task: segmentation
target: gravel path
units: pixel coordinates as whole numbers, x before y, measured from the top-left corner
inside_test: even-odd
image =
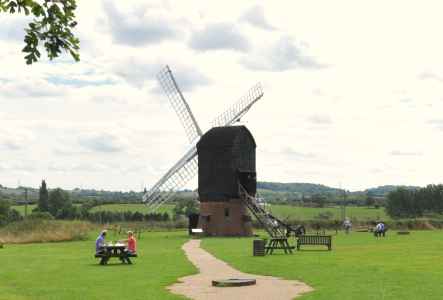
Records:
[[[294,299],[302,294],[313,290],[311,287],[300,281],[285,280],[274,277],[243,273],[231,267],[226,263],[217,259],[200,247],[200,240],[192,239],[185,243],[182,248],[185,252],[189,260],[199,269],[200,273],[195,275],[188,276],[180,278],[179,282],[167,287],[170,291],[176,294],[183,295],[191,299],[198,300],[238,299],[245,300],[264,300],[275,299],[277,300]],[[223,279],[230,278],[256,278],[257,285],[240,287],[212,287],[212,280]]]

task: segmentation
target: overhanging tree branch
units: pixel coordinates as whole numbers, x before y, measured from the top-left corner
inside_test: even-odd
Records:
[[[26,16],[31,14],[35,17],[25,30],[26,33],[24,38],[25,46],[22,50],[25,54],[25,59],[27,64],[31,64],[38,61],[41,55],[39,48],[42,43],[50,60],[58,57],[64,51],[69,53],[75,61],[80,61],[79,51],[78,53],[80,43],[79,39],[75,37],[72,31],[77,25],[75,18],[76,0],[45,0],[41,1],[25,0],[0,0],[0,12],[11,13],[24,13]]]

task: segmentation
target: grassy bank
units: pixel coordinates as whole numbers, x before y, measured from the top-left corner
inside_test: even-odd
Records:
[[[345,300],[357,299],[361,300],[378,299],[400,299],[407,300],[424,299],[435,300],[440,299],[443,292],[441,281],[443,274],[443,262],[441,258],[441,251],[443,247],[443,231],[412,232],[408,237],[390,233],[386,239],[376,239],[369,233],[353,233],[347,236],[343,234],[334,237],[333,246],[333,251],[322,251],[324,248],[313,248],[298,252],[292,255],[279,254],[265,257],[252,257],[252,239],[220,238],[212,238],[203,240],[203,247],[221,259],[242,271],[257,274],[277,276],[289,279],[301,280],[314,287],[315,291],[300,298],[322,300],[330,299]]]
[[[59,221],[51,220],[29,219],[28,220],[12,223],[4,227],[0,228],[0,240],[7,244],[35,243],[38,242],[53,242],[68,241],[83,240],[87,239],[89,233],[94,226],[91,223],[79,221]]]

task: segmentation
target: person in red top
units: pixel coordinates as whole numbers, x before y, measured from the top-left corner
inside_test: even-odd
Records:
[[[136,255],[136,245],[137,243],[132,231],[128,231],[128,239],[119,241],[120,242],[126,243],[127,245],[125,250],[126,256],[123,260],[123,261],[126,260],[128,264],[131,264],[129,257],[132,256]]]
[[[128,239],[126,240],[127,244],[127,251],[132,254],[135,254],[136,252],[136,240],[134,236],[132,231],[129,231],[128,234]]]

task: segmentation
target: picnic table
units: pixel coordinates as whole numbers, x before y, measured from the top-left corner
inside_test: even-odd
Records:
[[[106,265],[110,258],[113,257],[118,257],[122,263],[125,263],[125,260],[128,264],[132,264],[130,257],[137,257],[137,254],[131,254],[126,251],[125,252],[126,246],[126,245],[121,243],[117,243],[113,244],[112,243],[108,243],[103,246],[100,251],[95,254],[96,259],[97,258],[101,258],[100,263],[102,265]]]

